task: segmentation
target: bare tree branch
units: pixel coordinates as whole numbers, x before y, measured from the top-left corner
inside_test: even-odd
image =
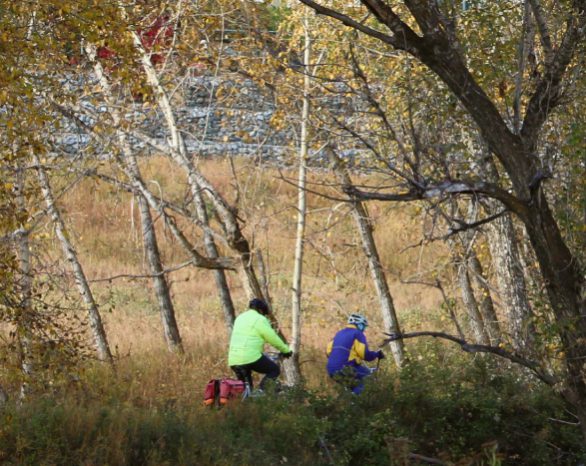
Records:
[[[505,209],[495,214],[475,222],[471,223],[467,223],[458,219],[451,218],[450,220],[454,221],[460,225],[459,227],[455,228],[450,227],[448,231],[448,235],[452,235],[468,230],[473,229],[485,224],[489,223],[498,218],[506,214],[509,210]]]
[[[390,337],[385,339],[383,344],[400,339],[412,338],[424,336],[430,336],[436,338],[442,338],[451,341],[460,345],[463,351],[471,353],[491,353],[513,362],[529,369],[541,380],[548,385],[553,386],[559,382],[555,377],[543,371],[538,362],[526,359],[514,353],[508,351],[500,347],[469,343],[463,339],[442,332],[428,331],[415,332],[396,334],[382,332]]]
[[[127,278],[132,280],[137,279],[147,278],[151,278],[165,275],[172,272],[182,269],[191,265],[196,265],[193,260],[189,260],[175,266],[167,268],[158,273],[154,274],[120,274],[112,276],[102,278],[98,279],[88,280],[90,283],[105,282],[111,282],[116,279]]]
[[[369,27],[355,20],[350,17],[335,10],[319,4],[312,0],[299,0],[303,3],[313,9],[316,13],[336,19],[343,23],[345,25],[369,35],[397,48],[404,49],[407,45],[405,40],[402,42],[396,37]],[[410,31],[410,35],[417,37],[413,31],[411,31],[406,25],[406,29]],[[376,6],[380,2],[372,2],[374,8]],[[375,13],[375,14],[378,18],[379,14]],[[377,7],[375,11],[380,10]]]
[[[453,194],[467,194],[484,195],[499,200],[509,209],[518,215],[523,217],[526,211],[526,204],[506,191],[495,185],[480,181],[469,181],[455,180],[453,181],[447,181],[434,185],[428,185],[419,189],[412,188],[405,192],[401,193],[388,193],[370,192],[359,190],[353,187],[347,187],[344,191],[349,195],[354,196],[362,200],[397,201],[408,201],[428,199]]]

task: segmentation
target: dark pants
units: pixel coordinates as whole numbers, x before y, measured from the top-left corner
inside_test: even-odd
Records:
[[[262,379],[259,386],[260,389],[264,389],[267,379],[276,380],[280,374],[280,369],[278,365],[266,356],[262,355],[258,360],[248,364],[235,366],[231,366],[231,368],[235,373],[238,379],[249,382],[251,388],[253,387],[252,378],[250,375],[250,370],[265,375]],[[248,374],[248,377],[245,375]]]

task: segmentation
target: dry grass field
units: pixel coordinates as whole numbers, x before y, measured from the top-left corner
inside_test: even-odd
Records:
[[[161,390],[173,398],[200,386],[209,378],[229,373],[226,363],[228,339],[212,274],[209,270],[188,267],[169,273],[177,318],[186,353],[181,359],[167,353],[156,300],[149,279],[132,277],[148,273],[142,246],[138,208],[128,193],[107,183],[88,179],[80,183],[61,200],[80,258],[100,304],[110,344],[119,359],[120,374],[126,373],[132,381],[127,390],[137,389],[145,400]],[[373,345],[381,341],[381,322],[376,295],[354,225],[344,204],[310,193],[308,199],[307,238],[303,282],[303,303],[302,368],[309,383],[322,383],[325,343],[344,322],[348,312],[358,311],[366,313],[372,321],[368,334]],[[281,327],[286,336],[290,334],[290,309],[297,196],[294,181],[296,173],[258,165],[249,160],[214,159],[201,161],[200,169],[231,203],[238,197],[240,217],[245,221],[245,233],[254,247],[262,251],[268,272],[272,297]],[[375,232],[398,314],[406,329],[413,329],[425,324],[421,318],[437,319],[440,297],[436,289],[422,285],[401,283],[401,278],[427,273],[442,263],[442,251],[436,246],[419,246],[422,226],[412,206],[374,203],[368,206],[375,225]],[[182,171],[163,158],[149,158],[141,163],[144,176],[152,190],[182,203],[187,191]],[[186,261],[186,255],[159,218],[156,224],[165,267],[171,268]],[[237,276],[229,273],[228,277],[236,307],[243,311],[247,302]],[[309,175],[311,190],[333,194],[321,172]],[[52,256],[58,257],[61,248],[53,237],[47,246]],[[200,234],[188,226],[192,241],[201,247]]]

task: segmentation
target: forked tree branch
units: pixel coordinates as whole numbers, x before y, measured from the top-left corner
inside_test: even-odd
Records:
[[[395,36],[369,27],[350,17],[333,9],[326,7],[312,0],[299,0],[304,4],[311,8],[318,14],[330,17],[339,21],[349,27],[364,33],[381,41],[399,49],[406,49],[406,40],[401,41]],[[386,22],[380,18],[381,13],[378,8],[374,8],[379,2],[374,1],[372,2],[368,2],[367,6],[384,25]],[[412,31],[410,32],[416,37],[417,37]]]

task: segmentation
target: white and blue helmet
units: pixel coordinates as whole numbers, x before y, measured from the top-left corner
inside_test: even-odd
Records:
[[[354,313],[349,316],[348,320],[348,324],[353,325],[355,325],[360,328],[361,326],[364,330],[368,325],[368,321],[365,316],[362,315],[357,313]]]

